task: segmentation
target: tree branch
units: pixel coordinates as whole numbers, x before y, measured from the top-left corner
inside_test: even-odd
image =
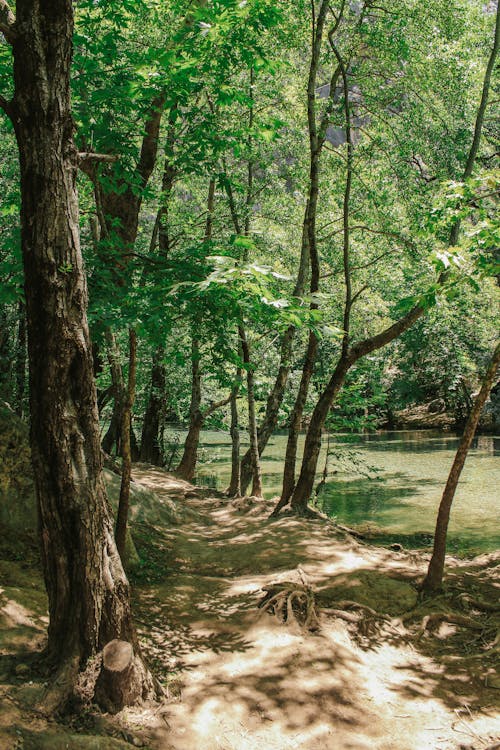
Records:
[[[11,9],[6,0],[0,0],[0,30],[3,34],[6,40],[11,44],[12,44],[16,36],[15,25],[16,19]]]
[[[148,118],[145,124],[145,132],[142,143],[140,157],[137,166],[137,172],[140,178],[143,188],[147,184],[155,165],[158,146],[160,126],[165,104],[165,96],[162,94],[153,100]]]
[[[229,396],[223,399],[212,404],[206,408],[201,412],[203,420],[204,420],[215,411],[224,406],[228,404],[231,398],[231,393]]]

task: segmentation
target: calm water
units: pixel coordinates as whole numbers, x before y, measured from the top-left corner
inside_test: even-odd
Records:
[[[384,531],[383,541],[399,541],[408,546],[422,546],[431,541],[438,506],[459,439],[451,434],[432,431],[399,431],[366,435],[330,435],[329,442],[328,480],[317,501],[319,507],[342,523]],[[449,549],[465,552],[490,551],[500,547],[500,437],[479,436],[475,440],[468,456],[454,500],[449,530]],[[203,432],[197,481],[211,477],[221,489],[227,485],[230,473],[230,438],[224,432]],[[275,435],[261,458],[265,497],[270,497],[279,493],[287,435]],[[327,437],[318,466],[321,474],[325,463]]]

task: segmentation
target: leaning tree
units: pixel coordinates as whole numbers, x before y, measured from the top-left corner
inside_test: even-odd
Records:
[[[130,657],[127,678],[131,685],[121,693],[129,702],[152,693],[152,679],[142,662],[130,611],[129,586],[114,542],[112,518],[103,482],[96,393],[87,318],[87,288],[80,247],[76,184],[79,156],[74,144],[70,94],[70,68],[72,56],[73,9],[71,0],[16,0],[16,16],[4,0],[0,0],[0,29],[13,52],[13,98],[0,97],[0,105],[13,124],[19,151],[21,190],[21,238],[24,268],[30,380],[31,440],[44,577],[49,599],[48,661],[56,676],[45,698],[45,709],[60,707],[72,693],[78,674],[92,657],[111,642],[123,642]],[[101,681],[101,702],[108,707],[106,682]]]

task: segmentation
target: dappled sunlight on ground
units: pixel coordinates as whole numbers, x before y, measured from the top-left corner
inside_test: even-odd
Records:
[[[174,700],[167,707],[168,728],[157,726],[157,742],[166,750],[253,750],[257,748],[319,750],[393,750],[458,749],[465,738],[471,748],[478,737],[493,739],[500,729],[490,708],[498,694],[485,690],[478,680],[463,681],[460,671],[437,659],[426,633],[415,647],[400,616],[418,606],[414,583],[425,568],[426,557],[419,553],[367,547],[324,520],[300,520],[291,516],[268,519],[274,503],[265,500],[246,505],[211,496],[206,488],[198,495],[184,488],[172,490],[172,478],[168,491],[182,496],[193,515],[188,526],[162,530],[160,547],[164,545],[167,565],[162,576],[161,561],[156,560],[156,579],[136,590],[136,604],[155,666],[171,681]],[[342,600],[356,600],[389,618],[358,642],[345,621],[323,614],[319,633],[305,633],[296,625],[283,625],[257,608],[264,586],[281,581],[305,581],[315,590],[320,608]],[[149,471],[136,471],[137,480],[149,485]],[[154,472],[154,489],[159,493],[158,473]],[[458,714],[467,705],[468,715]]]
[[[153,495],[147,501],[147,513],[139,507],[131,528],[143,563],[132,575],[135,619],[145,654],[169,693],[165,704],[128,709],[109,725],[88,713],[90,732],[122,737],[124,728],[153,750],[462,750],[491,750],[500,734],[498,652],[491,648],[498,617],[471,610],[467,617],[484,622],[484,628],[467,629],[445,619],[426,629],[426,617],[452,610],[464,589],[485,601],[498,601],[500,556],[490,555],[470,561],[453,561],[447,578],[456,595],[419,603],[415,583],[424,571],[428,556],[416,551],[383,549],[362,544],[327,520],[300,520],[288,515],[269,520],[273,501],[233,502],[204,488],[198,489],[159,470],[136,465],[133,478],[158,493],[157,509]],[[58,741],[66,742],[65,728],[45,722],[30,708],[44,684],[32,669],[32,658],[42,646],[47,622],[46,599],[39,573],[26,563],[0,561],[0,750],[14,748],[19,738],[32,738],[26,747],[36,747],[43,733],[58,731]],[[265,586],[311,586],[319,612],[320,629],[312,633],[293,620],[286,624],[259,608]],[[42,747],[52,749],[50,737]]]

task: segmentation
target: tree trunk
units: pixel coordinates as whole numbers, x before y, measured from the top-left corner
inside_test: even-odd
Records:
[[[244,328],[240,326],[239,331],[244,363],[246,368],[247,378],[248,422],[249,420],[248,428],[250,443],[250,449],[252,473],[252,484],[251,495],[257,497],[262,497],[262,484],[256,420],[254,384],[254,374],[250,356],[250,351]]]
[[[202,423],[200,408],[201,402],[201,383],[200,360],[199,342],[196,338],[193,333],[192,337],[191,352],[191,367],[192,375],[191,380],[190,421],[188,432],[184,446],[183,455],[175,473],[190,482],[193,477],[196,463],[198,446]]]
[[[421,585],[421,589],[424,594],[434,594],[441,591],[445,560],[447,533],[451,508],[458,482],[484,406],[497,375],[498,368],[500,364],[500,342],[496,347],[482,382],[480,391],[475,400],[469,416],[452,465],[439,507],[435,531],[433,552],[426,577]]]
[[[300,514],[306,513],[308,502],[312,494],[314,483],[317,463],[321,447],[321,437],[324,423],[333,402],[343,383],[350,365],[345,359],[341,359],[338,364],[332,377],[322,394],[313,412],[307,434],[304,448],[301,472],[291,499],[292,509]]]
[[[300,296],[304,289],[307,269],[310,263],[311,271],[310,289],[311,293],[317,292],[319,283],[319,259],[317,250],[316,227],[316,218],[319,189],[319,174],[320,158],[325,139],[329,114],[324,112],[319,128],[316,115],[316,81],[319,68],[323,33],[329,5],[327,0],[322,0],[316,21],[313,25],[313,33],[307,92],[307,103],[310,157],[310,166],[307,202],[304,214],[301,249],[301,256],[297,280],[293,295]],[[288,501],[294,486],[294,482],[297,442],[297,434],[293,432],[295,424],[299,430],[315,361],[318,344],[315,333],[310,331],[301,379],[292,414],[287,445],[282,496],[277,507],[283,507]],[[281,348],[280,366],[273,390],[269,397],[264,421],[259,431],[259,453],[262,453],[276,425],[280,406],[283,398],[289,374],[292,344],[296,329],[291,328],[285,333]],[[250,462],[247,453],[242,462],[242,491],[246,490]],[[330,92],[334,91],[338,73],[334,72],[330,85]],[[310,309],[317,309],[317,305],[313,302]],[[336,24],[340,23],[341,12]]]
[[[166,375],[163,360],[165,351],[163,346],[159,346],[154,353],[151,375],[151,388],[144,417],[141,440],[140,455],[140,460],[149,463],[160,466],[164,465],[164,458],[162,448],[161,433],[166,403]]]
[[[204,419],[202,413],[198,410],[191,418],[190,424],[187,436],[185,441],[183,455],[180,463],[176,470],[176,474],[187,481],[191,481],[194,477],[197,460],[197,455],[200,435]]]
[[[280,350],[280,364],[273,388],[267,399],[265,415],[258,430],[258,444],[259,456],[262,454],[277,424],[279,412],[286,388],[289,376],[293,345],[296,329],[290,326],[283,335]],[[243,495],[247,490],[252,478],[251,454],[249,448],[241,460],[240,468],[241,476],[241,484],[240,491]],[[293,296],[300,296],[304,288],[297,289],[297,285]]]
[[[231,415],[231,422],[230,431],[232,448],[231,451],[231,478],[226,493],[230,496],[241,496],[240,459],[240,436],[238,418],[238,410],[237,399],[242,377],[242,372],[239,368],[237,372],[236,382],[231,391],[230,403]]]
[[[59,674],[44,703],[49,710],[63,704],[75,686],[77,673],[87,660],[117,636],[136,647],[137,642],[130,611],[129,587],[114,541],[112,519],[103,484],[96,392],[87,318],[87,291],[79,240],[79,221],[76,188],[77,156],[72,137],[74,127],[70,107],[70,66],[72,51],[73,16],[71,0],[53,0],[49,3],[21,0],[16,1],[17,21],[13,35],[15,94],[11,107],[20,156],[21,188],[21,232],[25,280],[30,389],[31,441],[44,577],[49,600],[48,657]]]
[[[290,421],[288,435],[283,475],[283,485],[278,510],[288,504],[293,492],[295,485],[295,471],[298,437],[301,426],[304,408],[306,402],[309,385],[314,370],[314,366],[318,343],[317,338],[311,331],[309,338],[301,379]]]
[[[113,408],[110,424],[102,442],[102,448],[106,454],[111,454],[114,446],[116,455],[122,455],[121,437],[121,433],[123,418],[123,412],[126,399],[125,385],[123,375],[120,352],[115,335],[111,329],[107,327],[105,333],[107,348],[107,357],[110,368],[114,399]]]
[[[123,408],[121,432],[122,442],[122,472],[119,501],[116,523],[115,537],[118,551],[125,566],[125,558],[126,540],[129,506],[132,459],[131,444],[131,419],[133,406],[135,398],[137,358],[137,337],[134,328],[129,328],[129,368],[127,392]]]

